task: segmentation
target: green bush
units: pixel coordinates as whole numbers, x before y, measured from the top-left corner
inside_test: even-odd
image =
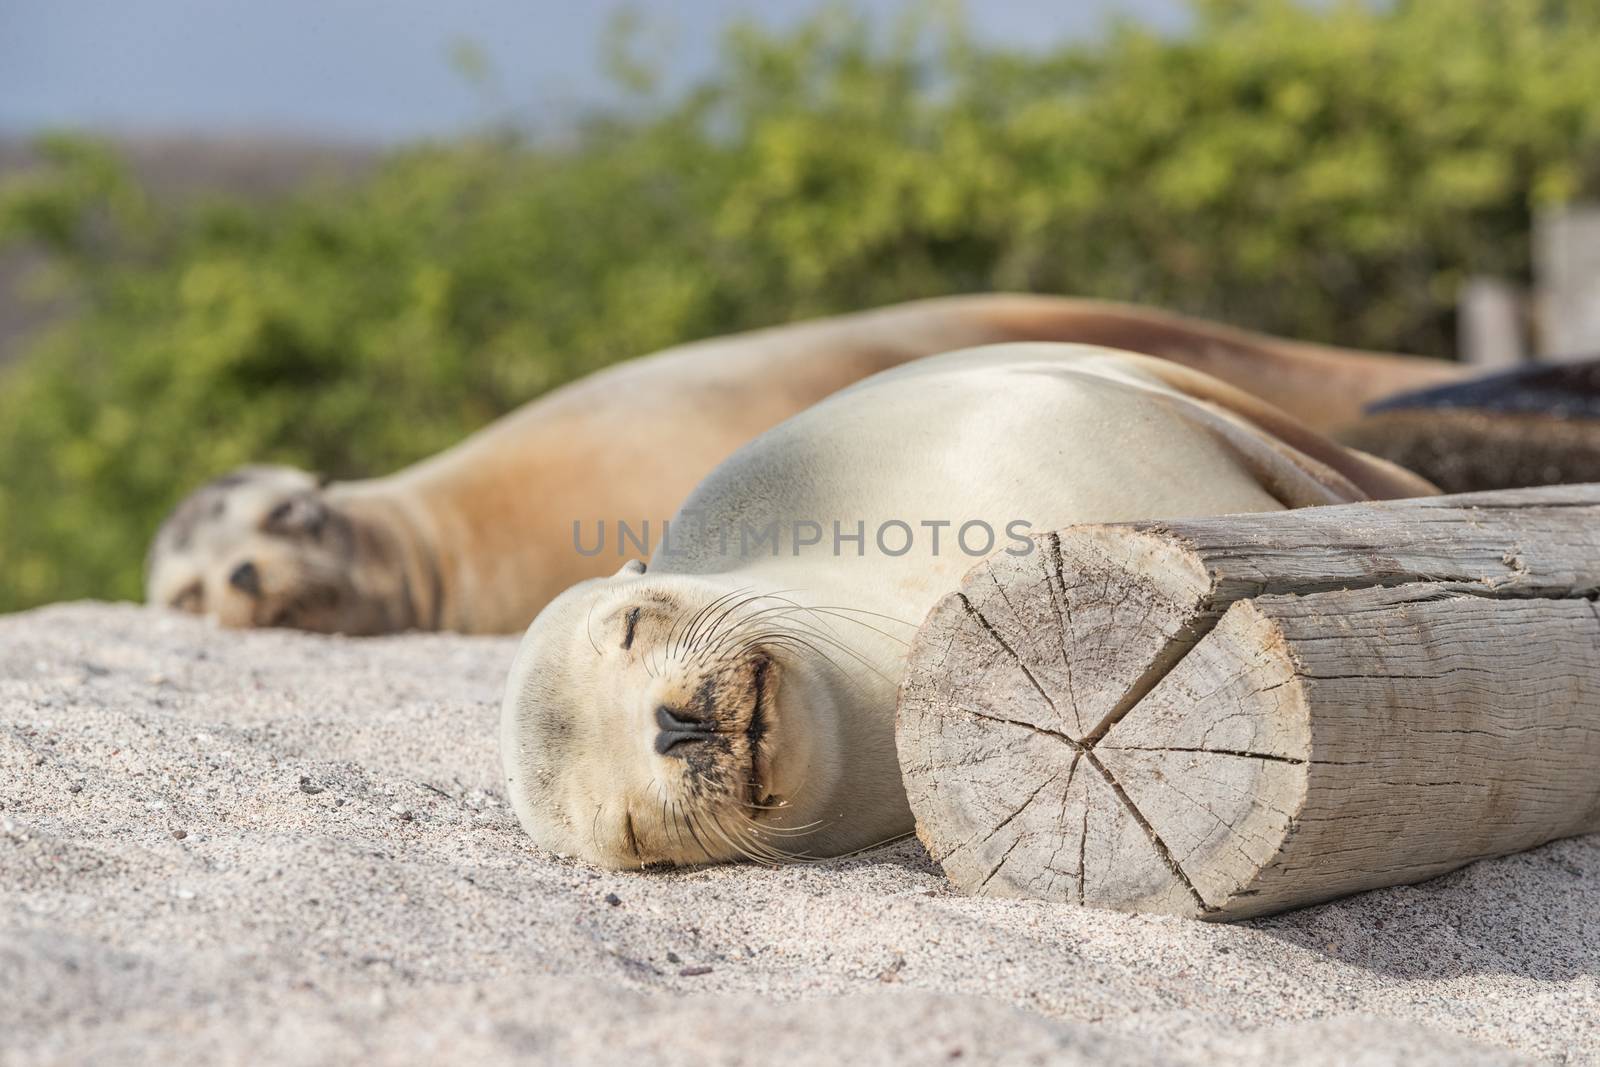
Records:
[[[0,382],[0,609],[71,596],[137,597],[142,549],[162,513],[193,484],[245,460],[285,461],[347,477],[384,472],[432,452],[542,391],[608,363],[696,337],[920,296],[996,288],[1102,296],[1151,303],[1277,332],[1356,345],[1448,353],[1455,291],[1470,272],[1525,274],[1530,214],[1541,206],[1600,192],[1600,6],[1592,0],[1404,0],[1383,4],[1201,0],[1187,30],[1165,37],[1120,24],[1092,43],[1021,55],[975,44],[954,20],[923,11],[884,33],[839,8],[782,35],[734,29],[714,77],[690,94],[599,117],[560,143],[490,136],[399,151],[368,178],[275,202],[161,206],[95,145],[60,139],[45,145],[51,166],[0,191],[0,235],[45,247],[51,272],[80,309]]]

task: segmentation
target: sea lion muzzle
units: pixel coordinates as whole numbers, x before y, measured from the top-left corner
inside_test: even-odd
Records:
[[[709,740],[716,732],[714,722],[681,718],[664,705],[656,708],[655,719],[660,730],[654,742],[655,751],[662,755],[673,755],[679,758],[687,758],[689,749],[679,747]]]
[[[261,586],[259,570],[253,562],[248,560],[238,564],[229,574],[228,581],[230,586],[252,597],[261,597]]]

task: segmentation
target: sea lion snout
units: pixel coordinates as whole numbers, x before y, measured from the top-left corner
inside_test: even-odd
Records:
[[[405,566],[408,528],[378,501],[339,496],[318,475],[283,467],[246,467],[204,485],[179,504],[155,536],[147,563],[146,595],[149,602],[215,618],[220,625],[233,628],[280,627],[351,634],[389,632],[422,622],[433,598],[419,608]]]
[[[787,644],[784,621],[796,608],[791,601],[676,575],[644,579],[636,570],[574,588],[547,608],[530,628],[511,671],[502,705],[502,751],[507,787],[519,820],[542,846],[618,869],[661,863],[688,865],[744,858],[773,863],[807,854],[805,840],[820,818],[814,807],[796,808],[792,796],[826,804],[831,776],[814,758],[818,738],[804,727],[805,701],[787,719],[779,704],[786,672],[805,679],[819,669],[803,662],[808,644]]]
[[[656,707],[655,720],[659,730],[654,743],[654,749],[659,754],[686,758],[689,746],[709,740],[716,732],[714,721],[682,717],[664,704]]]
[[[257,597],[261,595],[260,573],[254,562],[250,560],[246,560],[237,564],[229,574],[228,583],[234,588],[252,597]]]

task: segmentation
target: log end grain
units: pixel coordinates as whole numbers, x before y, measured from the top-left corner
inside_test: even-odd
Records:
[[[1060,539],[1043,539],[1041,553],[983,564],[930,614],[908,665],[897,726],[901,763],[920,838],[956,884],[972,893],[1031,897],[1131,910],[1220,918],[1248,910],[1251,881],[1276,854],[1304,797],[1310,734],[1304,697],[1282,640],[1248,603],[1238,604],[1219,621],[1207,622],[1204,573],[1184,563],[1182,546],[1154,535],[1129,542],[1085,532],[1067,546],[1072,563],[1064,564]],[[1160,560],[1161,566],[1128,568],[1128,551]],[[1130,581],[1130,575],[1151,573],[1160,580]]]
[[[1037,539],[1038,552],[985,560],[929,615],[912,647],[902,685],[897,735],[901,768],[920,838],[956,885],[972,893],[1015,895],[1217,919],[1241,918],[1437,875],[1473,861],[1600,828],[1600,510],[1600,487],[1583,487],[1068,530]]]

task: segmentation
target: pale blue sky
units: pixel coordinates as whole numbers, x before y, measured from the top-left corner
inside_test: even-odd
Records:
[[[562,3],[539,0],[0,0],[0,135],[59,126],[159,132],[280,132],[372,141],[449,133],[512,112],[523,119],[557,123],[576,109],[609,97],[599,58],[601,33],[615,10],[629,6],[665,32],[647,43],[669,55],[670,84],[689,82],[710,63],[720,27],[742,14],[778,26],[816,9],[818,0],[596,0]],[[1090,33],[1116,12],[1170,27],[1182,23],[1183,0],[970,0],[966,9],[976,30],[987,39],[1030,47]],[[470,40],[486,53],[502,87],[493,98],[465,83],[449,62],[451,43]],[[858,0],[856,7],[885,15],[901,9],[901,0]]]

